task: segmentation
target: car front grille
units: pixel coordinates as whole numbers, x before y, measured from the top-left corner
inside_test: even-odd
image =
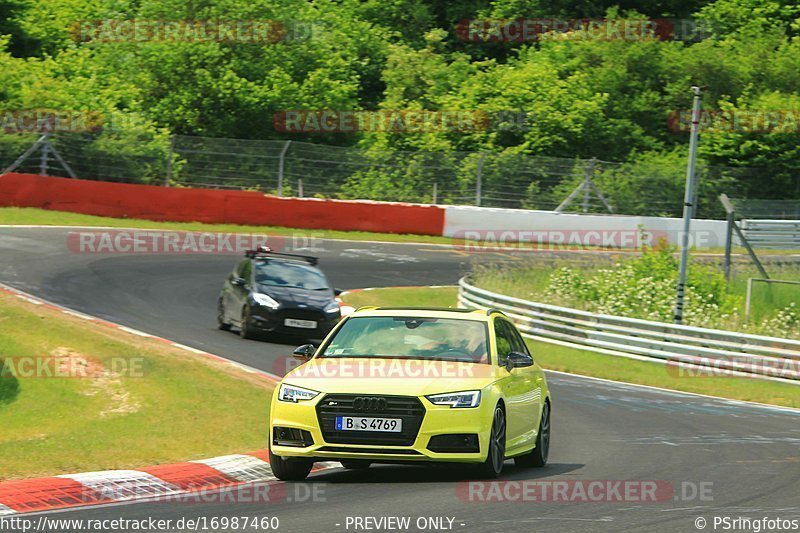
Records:
[[[358,448],[335,446],[325,446],[318,449],[318,451],[325,452],[350,453],[373,454],[393,455],[410,456],[419,456],[423,454],[413,449],[384,449],[362,448]]]
[[[325,441],[334,444],[358,444],[404,446],[409,446],[414,443],[425,414],[425,408],[417,397],[402,396],[347,394],[328,394],[316,406],[319,424]],[[335,431],[335,418],[342,415],[351,416],[397,418],[402,419],[402,431],[397,433],[361,431]],[[357,398],[367,398],[381,400],[372,402],[359,400],[359,404],[366,404],[366,407],[357,408],[353,405]]]

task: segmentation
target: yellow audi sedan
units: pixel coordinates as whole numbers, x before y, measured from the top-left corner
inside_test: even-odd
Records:
[[[512,457],[518,465],[540,467],[547,462],[550,440],[550,394],[543,371],[535,362],[517,329],[501,311],[489,310],[363,307],[340,322],[318,348],[308,344],[295,349],[294,356],[302,362],[284,377],[272,399],[269,428],[269,453],[273,474],[281,480],[302,480],[308,475],[315,461],[340,461],[345,468],[367,468],[371,463],[458,462],[475,464],[486,478],[500,476],[505,460]]]

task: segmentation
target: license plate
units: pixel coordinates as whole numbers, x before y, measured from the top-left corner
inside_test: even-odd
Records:
[[[286,318],[284,322],[285,326],[300,328],[313,329],[317,329],[317,322],[315,321]]]
[[[392,418],[362,417],[336,416],[335,429],[343,431],[366,431],[389,432],[402,432],[402,419]]]

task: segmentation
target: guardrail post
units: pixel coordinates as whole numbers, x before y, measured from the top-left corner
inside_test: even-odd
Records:
[[[433,184],[432,197],[432,204],[437,204],[438,198],[438,182],[434,182]]]
[[[747,251],[751,259],[764,279],[770,279],[766,271],[749,242],[747,238],[739,227],[735,220],[735,210],[729,198],[724,193],[718,196],[727,214],[728,226],[728,235],[726,243],[725,261],[728,266],[730,262],[730,245],[732,238],[732,231],[734,231]],[[726,272],[726,280],[727,278],[727,270]]]
[[[724,259],[724,273],[726,282],[730,282],[731,268],[731,254],[732,248],[733,226],[735,223],[733,210],[727,213],[727,220],[726,235]]]
[[[752,289],[754,278],[748,278],[747,283],[746,293],[745,312],[745,317],[744,322],[746,326],[749,321],[750,312],[751,304],[751,299]]]

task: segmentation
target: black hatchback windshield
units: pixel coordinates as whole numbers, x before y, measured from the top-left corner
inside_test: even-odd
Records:
[[[306,264],[300,263],[267,260],[255,262],[255,280],[257,284],[270,287],[298,288],[309,290],[325,290],[329,289],[328,281],[318,269]]]

